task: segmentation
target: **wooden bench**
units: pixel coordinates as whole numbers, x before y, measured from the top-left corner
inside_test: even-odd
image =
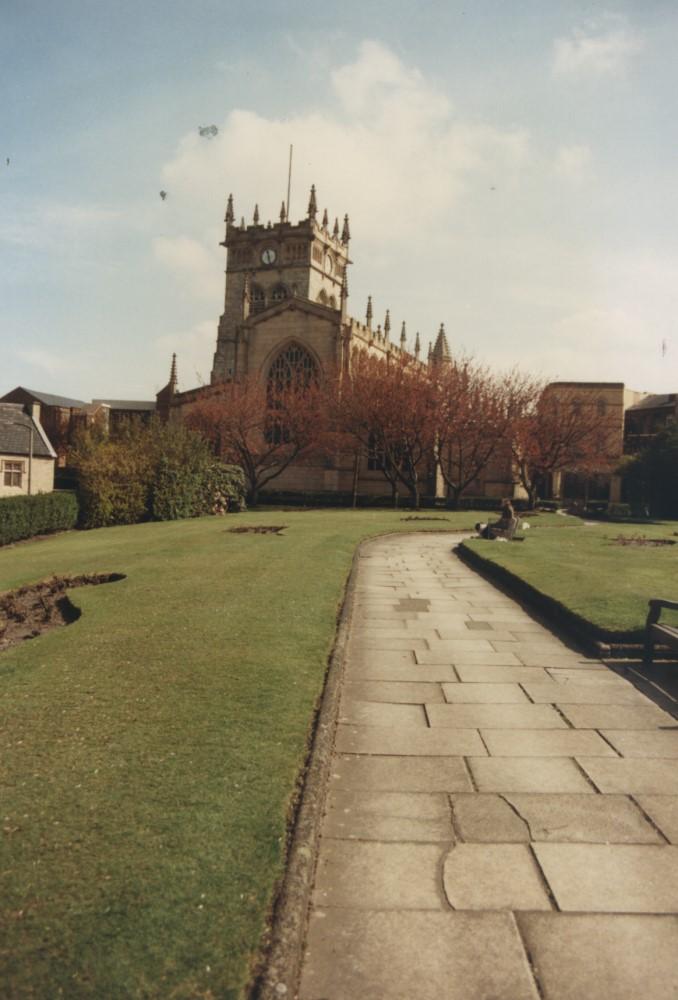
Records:
[[[652,665],[655,642],[678,650],[678,627],[659,622],[662,609],[678,610],[678,601],[672,601],[661,599],[650,599],[649,604],[649,610],[646,622],[646,627],[644,651],[644,662]]]

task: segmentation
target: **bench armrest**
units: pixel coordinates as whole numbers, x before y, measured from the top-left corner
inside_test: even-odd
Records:
[[[667,609],[678,610],[678,601],[671,601],[663,599],[650,599],[648,613],[646,621],[646,630],[650,625],[658,623],[662,609]]]
[[[672,601],[664,599],[650,599],[649,603],[649,607],[658,610],[662,608],[678,610],[678,601]]]

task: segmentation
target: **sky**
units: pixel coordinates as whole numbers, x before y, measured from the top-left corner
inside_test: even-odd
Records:
[[[648,393],[678,391],[678,60],[678,5],[672,0],[600,4],[581,0],[347,0],[333,4],[271,0],[1,0],[0,25],[0,395],[18,385],[79,398],[151,398],[168,380],[171,354],[177,352],[180,389],[208,382],[224,294],[224,210],[232,191],[237,215],[250,223],[256,202],[264,219],[277,220],[286,191],[289,145],[294,147],[290,219],[305,217],[311,182],[331,220],[349,213],[352,239],[348,310],[361,320],[371,293],[376,324],[389,308],[395,340],[405,320],[410,347],[418,330],[425,350],[443,321],[452,353],[464,352],[500,370],[516,366],[550,380],[617,381]],[[198,128],[213,125],[217,136],[201,136]]]

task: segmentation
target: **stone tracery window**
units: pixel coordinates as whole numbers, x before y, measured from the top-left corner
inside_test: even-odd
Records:
[[[289,430],[286,426],[284,394],[288,392],[302,392],[318,381],[319,373],[317,364],[309,352],[301,344],[291,343],[276,356],[270,367],[267,380],[267,392],[269,407],[269,418],[266,438],[269,443],[279,444],[289,440]]]
[[[267,385],[268,393],[270,398],[275,398],[276,395],[291,389],[301,389],[305,388],[318,379],[318,368],[313,356],[301,345],[293,342],[283,349],[273,361],[269,370]]]

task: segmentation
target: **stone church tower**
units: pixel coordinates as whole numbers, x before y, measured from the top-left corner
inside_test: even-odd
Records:
[[[284,202],[277,223],[261,224],[257,205],[251,225],[235,224],[233,197],[229,196],[226,214],[226,236],[222,244],[227,250],[225,304],[220,321],[211,377],[211,384],[257,371],[266,358],[268,347],[286,337],[301,337],[320,363],[342,363],[340,327],[345,320],[349,235],[348,219],[345,215],[341,231],[338,218],[330,231],[327,210],[319,223],[315,188],[312,188],[306,218],[295,224],[289,222]]]

